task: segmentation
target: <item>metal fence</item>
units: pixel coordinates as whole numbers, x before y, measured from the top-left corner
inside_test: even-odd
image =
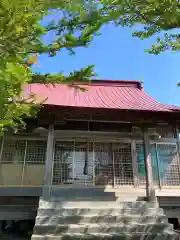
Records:
[[[53,172],[53,185],[70,184],[97,185],[133,185],[133,171],[132,166],[131,147],[131,143],[121,143],[115,144],[111,143],[91,142],[63,142],[57,141],[55,145],[54,163]]]
[[[54,159],[52,184],[56,186],[68,184],[78,184],[90,186],[103,185],[121,186],[128,185],[145,186],[146,180],[144,161],[144,152],[142,142],[137,142],[133,140],[136,147],[135,151],[137,156],[133,157],[131,141],[117,142],[83,141],[56,141],[54,147]],[[0,145],[0,185],[42,185],[44,177],[46,148],[47,140],[23,140],[7,139],[5,138]],[[180,186],[180,170],[178,149],[176,143],[158,143],[151,143],[151,152],[153,176],[154,184],[161,187],[166,186]],[[138,183],[134,184],[134,176],[136,173]],[[132,168],[136,166],[137,172]]]
[[[111,185],[115,186],[130,185],[134,185],[134,173],[131,149],[131,143],[126,142],[116,143],[90,142],[65,142],[57,141],[55,145],[53,176],[53,185],[72,184],[95,185]],[[152,167],[154,184],[161,187],[166,186],[180,186],[180,174],[179,157],[176,143],[154,143],[150,145],[151,151]],[[136,159],[135,159],[138,171],[137,176],[139,186],[144,186],[146,183],[146,175],[144,163],[144,151],[142,143],[136,143]]]
[[[176,143],[155,143],[150,145],[150,151],[152,163],[152,168],[154,185],[156,185],[160,187],[167,186],[179,186],[180,184],[180,173],[179,156],[178,152],[177,145]],[[146,181],[145,177],[144,156],[143,146],[142,143],[138,143],[136,146],[137,159],[138,169],[138,175],[139,185],[145,185]]]
[[[1,143],[0,158],[0,172],[1,170],[0,179],[0,184],[3,185],[39,185],[43,184],[44,171],[45,163],[46,145],[46,141],[25,140],[7,139],[3,139]]]

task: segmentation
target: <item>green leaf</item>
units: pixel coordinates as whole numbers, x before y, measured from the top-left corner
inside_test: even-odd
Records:
[[[94,37],[98,35],[100,28],[105,21],[105,17],[98,6],[96,2],[87,4],[82,0],[65,1],[57,0],[48,1],[46,0],[1,0],[0,5],[0,134],[10,128],[17,130],[19,126],[25,126],[25,119],[28,117],[35,117],[41,104],[34,106],[34,98],[37,96],[31,96],[26,102],[21,98],[23,90],[24,84],[37,82],[44,83],[66,83],[80,91],[86,91],[85,87],[77,86],[73,83],[88,82],[94,75],[94,65],[85,67],[79,70],[74,70],[66,76],[62,73],[56,74],[39,74],[33,73],[31,67],[36,61],[32,60],[34,56],[46,53],[53,57],[63,49],[68,50],[69,54],[74,55],[76,50],[80,47],[87,47]],[[59,21],[52,21],[47,20],[47,24],[41,24],[42,20],[54,10],[61,16]],[[55,33],[56,37],[49,45],[41,40],[47,34],[52,33],[51,31]]]

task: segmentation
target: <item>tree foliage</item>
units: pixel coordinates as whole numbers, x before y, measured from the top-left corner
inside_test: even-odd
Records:
[[[96,3],[100,6],[101,10],[101,15],[103,19],[107,22],[113,21],[116,25],[133,27],[136,29],[132,35],[141,39],[149,38],[154,35],[157,36],[157,42],[153,45],[151,49],[147,50],[150,53],[154,54],[158,54],[167,50],[178,51],[180,50],[180,34],[179,30],[180,24],[180,1],[174,0],[97,0]],[[158,34],[162,32],[162,34]]]
[[[100,26],[97,22],[94,21],[93,12],[91,5],[85,4],[86,1],[76,0],[1,0],[0,3],[0,129],[2,130],[8,126],[15,127],[23,122],[23,117],[32,116],[36,111],[32,108],[32,104],[28,104],[18,97],[21,95],[24,84],[34,82],[38,79],[42,82],[60,82],[87,81],[90,77],[94,75],[93,70],[93,66],[89,66],[73,72],[68,76],[64,76],[62,73],[55,75],[46,74],[48,75],[33,74],[30,66],[37,63],[39,54],[46,53],[51,57],[56,55],[57,52],[64,48],[68,50],[70,54],[74,54],[75,49],[79,47],[87,47],[93,38]],[[48,15],[53,15],[55,11],[60,17],[58,21],[48,21],[47,19],[45,24],[41,24],[41,21]],[[43,36],[52,32],[53,31],[57,37],[50,43],[46,44],[42,39]]]
[[[180,2],[176,0],[92,0],[5,0],[1,0],[0,3],[0,126],[1,130],[5,127],[9,126],[16,127],[19,123],[23,123],[23,116],[31,116],[37,112],[33,109],[33,104],[26,104],[23,100],[18,98],[21,94],[24,84],[34,82],[48,83],[63,82],[68,82],[72,84],[75,81],[86,81],[94,75],[93,66],[86,66],[79,70],[75,70],[67,76],[63,76],[63,68],[61,73],[55,75],[47,74],[43,75],[38,73],[32,74],[31,65],[37,64],[39,55],[45,53],[52,57],[58,52],[65,48],[72,56],[78,47],[88,47],[94,36],[99,34],[98,32],[102,25],[108,23],[112,22],[119,26],[127,26],[136,28],[133,35],[141,39],[148,38],[157,34],[157,41],[149,51],[149,53],[158,54],[166,50],[179,51],[180,47],[180,36],[179,31],[180,13]],[[55,39],[48,44],[43,41],[42,37],[52,32],[56,35]],[[41,24],[44,17],[56,14],[59,18],[53,21],[46,20],[45,24]],[[163,32],[164,36],[159,37],[159,32]]]

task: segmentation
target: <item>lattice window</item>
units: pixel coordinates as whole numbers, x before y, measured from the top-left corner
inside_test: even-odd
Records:
[[[102,143],[76,142],[56,142],[55,147],[54,163],[53,176],[53,184],[57,185],[60,184],[79,184],[90,185],[94,184],[99,185],[113,185],[111,184],[122,185],[133,184],[133,174],[132,165],[131,148],[131,144],[129,143],[111,144],[113,143]]]
[[[146,183],[146,174],[144,160],[144,148],[142,143],[138,143],[137,145],[136,143],[136,152],[138,168],[139,178],[139,184],[141,185],[145,185]],[[151,160],[152,166],[153,178],[154,184],[158,184],[159,183],[158,174],[157,164],[156,153],[155,145],[153,144],[151,144],[150,147]]]
[[[152,164],[152,169],[153,177],[154,185],[159,185],[160,181],[159,180],[159,165],[157,157],[157,149],[155,144],[151,144],[150,147],[151,158]]]
[[[120,185],[132,185],[133,183],[133,174],[132,163],[131,148],[131,144],[127,143],[120,143],[116,144],[106,143],[96,143],[95,146],[95,164],[96,184],[105,184],[110,185],[112,184],[117,186]]]
[[[138,166],[139,180],[139,184],[143,184],[142,185],[146,184],[146,175],[144,161],[144,151],[143,144],[139,143],[137,144],[136,145],[136,150],[137,162]]]
[[[87,185],[88,184],[92,184],[93,178],[93,157],[92,144],[91,144],[87,142],[62,142],[58,141],[55,145],[54,163],[53,174],[53,184],[57,185],[62,184],[83,184]]]
[[[179,164],[177,150],[176,144],[152,144],[150,150],[152,165],[153,180],[155,185],[168,186],[179,186],[180,184],[180,177]],[[143,145],[141,144],[137,144],[136,147],[137,157],[139,176],[139,183],[145,185],[146,183],[146,176],[144,162],[144,156]]]
[[[110,185],[114,183],[114,178],[113,174],[114,168],[112,158],[113,158],[113,154],[112,145],[107,143],[95,143],[95,149],[94,147],[95,154],[94,152],[95,158],[95,183],[98,185]]]
[[[74,152],[74,163],[73,161],[74,169],[74,182],[86,185],[92,184],[93,174],[93,160],[92,145],[88,142],[76,142]]]
[[[121,143],[117,144],[113,144],[114,159],[115,177],[115,184],[118,185],[133,185],[133,174],[132,163],[131,148],[131,144],[129,143]]]
[[[74,142],[63,142],[57,141],[55,144],[54,160],[53,175],[53,183],[54,185],[67,184],[71,184],[73,181],[73,156]]]
[[[47,143],[48,142],[44,141],[27,140],[26,159],[25,157],[25,160],[26,164],[45,164],[46,152]]]
[[[175,144],[158,144],[157,146],[158,154],[159,168],[161,184],[163,185],[172,186],[179,186],[180,184],[180,174],[179,163],[178,159],[177,148]]]
[[[16,140],[4,139],[2,154],[1,159],[1,163],[23,163],[24,161],[25,151],[26,145],[26,141],[24,140]]]

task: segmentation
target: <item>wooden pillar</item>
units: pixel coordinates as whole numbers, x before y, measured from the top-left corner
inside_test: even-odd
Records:
[[[131,145],[131,152],[132,160],[133,176],[134,186],[136,189],[139,185],[138,174],[139,176],[138,169],[138,165],[136,151],[136,144],[135,140],[132,140]]]
[[[175,126],[174,130],[175,128],[175,136],[177,145],[178,155],[180,152],[180,143],[179,130],[177,126]]]
[[[152,167],[152,163],[150,147],[148,132],[148,130],[147,128],[143,128],[143,136],[144,154],[144,161],[146,176],[146,196],[149,202],[150,201],[156,202],[156,198],[155,191],[153,184],[153,178]]]
[[[115,158],[114,154],[113,145],[114,144],[110,143],[108,145],[108,156],[109,160],[108,158],[110,165],[110,172],[112,179],[112,187],[116,186],[115,185],[116,176],[115,175],[115,161],[114,156]]]
[[[50,197],[52,181],[53,179],[53,172],[54,154],[54,125],[52,124],[50,124],[48,130],[47,146],[46,153],[45,171],[44,178],[44,183],[42,197],[48,199]]]

